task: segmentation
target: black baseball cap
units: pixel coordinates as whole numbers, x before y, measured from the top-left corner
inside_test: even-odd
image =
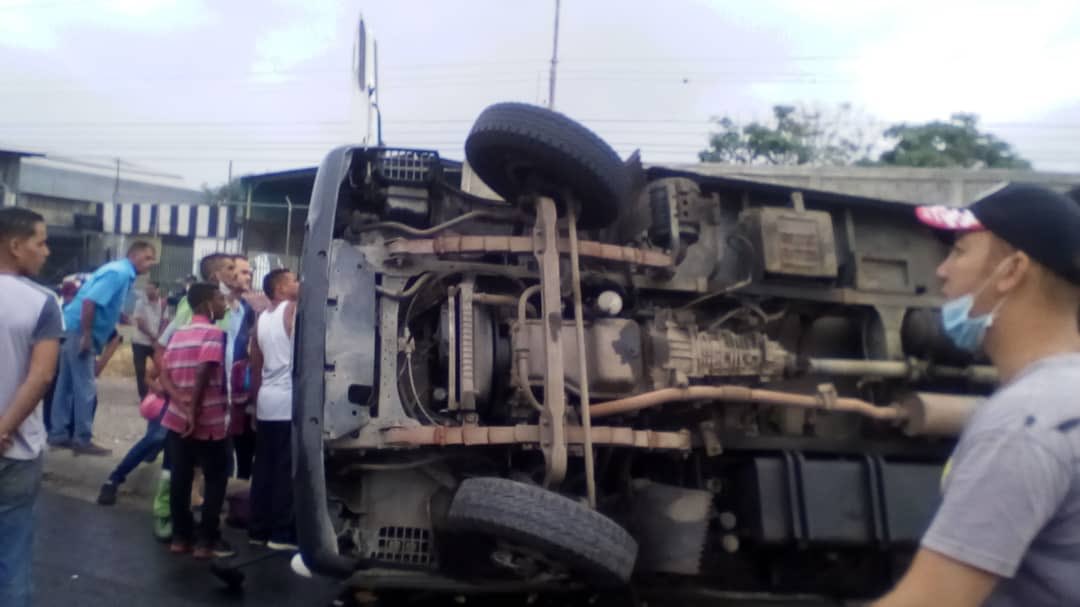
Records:
[[[1025,183],[1009,182],[983,195],[966,208],[938,206],[924,206],[916,209],[916,216],[923,223],[938,230],[960,233],[987,230],[1073,284],[1080,285],[1080,203],[1063,194],[1039,185]]]

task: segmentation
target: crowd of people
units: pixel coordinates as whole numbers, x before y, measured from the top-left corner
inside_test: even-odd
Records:
[[[119,489],[140,463],[153,462],[164,452],[162,471],[153,503],[154,533],[175,554],[190,554],[199,559],[231,556],[235,549],[221,537],[220,526],[230,478],[240,479],[237,501],[250,506],[230,515],[232,523],[247,528],[250,542],[277,550],[296,550],[291,491],[292,332],[299,282],[288,269],[273,269],[262,281],[262,293],[252,292],[252,265],[241,255],[214,253],[199,261],[200,281],[190,282],[172,315],[158,283],[148,281],[140,294],[135,292],[136,279],[156,265],[156,247],[142,240],[131,244],[125,258],[103,265],[59,298],[33,281],[49,254],[43,217],[24,208],[0,208],[0,333],[0,538],[0,606],[29,606],[34,503],[41,484],[43,452],[67,448],[77,455],[106,456],[111,451],[92,440],[97,400],[96,378],[121,341],[118,325],[128,323],[140,412],[146,420],[146,431],[103,482],[97,500],[103,506],[115,505]],[[198,524],[193,513],[192,498],[198,501]]]

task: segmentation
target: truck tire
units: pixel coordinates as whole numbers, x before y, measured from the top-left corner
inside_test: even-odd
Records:
[[[638,547],[632,536],[618,524],[596,511],[558,494],[539,487],[501,478],[467,478],[458,488],[449,509],[446,524],[455,531],[484,533],[540,552],[597,585],[608,586],[628,582],[634,569]]]
[[[549,196],[564,205],[563,194],[568,191],[579,204],[578,226],[584,229],[603,228],[615,220],[629,189],[629,178],[624,165],[615,151],[599,137],[583,126],[563,115],[540,107],[519,103],[500,103],[487,107],[476,120],[465,142],[466,157],[476,174],[499,195],[513,203],[523,194],[539,194]]]

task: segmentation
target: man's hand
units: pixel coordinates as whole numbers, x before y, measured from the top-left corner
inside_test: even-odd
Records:
[[[0,431],[0,456],[4,453],[14,445],[14,437],[10,432]]]
[[[193,435],[196,427],[195,423],[191,419],[185,421],[185,430],[179,435],[183,438],[187,438]]]
[[[79,351],[81,354],[85,354],[91,351],[93,347],[93,343],[91,334],[87,333],[83,333],[80,338],[79,345]]]
[[[929,549],[922,548],[917,553],[909,570],[892,592],[877,602],[872,603],[870,607],[921,607],[927,605],[947,607],[976,607],[983,604],[1000,579],[996,576]]]

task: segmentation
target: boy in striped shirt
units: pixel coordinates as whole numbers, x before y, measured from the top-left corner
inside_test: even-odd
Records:
[[[195,538],[194,556],[199,559],[232,556],[232,548],[220,538],[219,521],[226,491],[228,459],[227,426],[227,396],[224,370],[226,333],[212,323],[224,316],[226,308],[225,298],[217,285],[199,282],[189,289],[188,298],[193,314],[191,322],[174,333],[163,356],[163,366],[179,398],[171,398],[161,424],[169,430],[166,441],[171,463],[170,509],[173,522],[173,536],[170,551],[177,554],[191,552]],[[206,484],[201,520],[197,535],[190,509],[190,496],[195,465],[202,468]]]

